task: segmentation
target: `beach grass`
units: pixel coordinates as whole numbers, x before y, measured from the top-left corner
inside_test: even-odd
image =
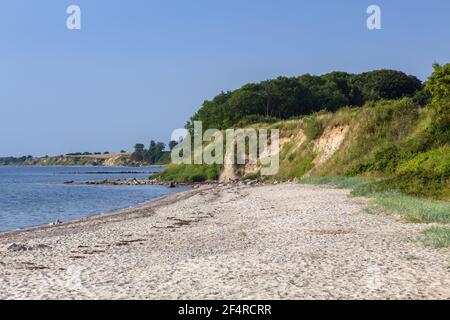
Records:
[[[340,188],[352,190],[352,195],[357,196],[364,196],[373,199],[373,204],[365,211],[372,212],[381,211],[401,215],[407,222],[422,223],[438,223],[445,224],[450,223],[450,202],[442,201],[409,195],[393,190],[386,190],[378,191],[378,188],[372,187],[379,182],[375,179],[364,178],[356,177],[309,177],[301,180],[301,183],[309,184],[330,185]]]
[[[450,247],[450,228],[446,227],[435,227],[424,230],[418,240],[426,246],[437,248],[446,248]]]
[[[357,177],[352,177],[335,176],[331,177],[305,177],[301,179],[301,183],[306,184],[330,185],[338,188],[347,189],[352,189],[358,186],[360,186],[371,182],[372,180],[367,178]]]

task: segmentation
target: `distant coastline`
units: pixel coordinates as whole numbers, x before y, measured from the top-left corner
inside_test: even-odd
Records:
[[[139,167],[158,167],[165,164],[149,164],[132,160],[130,153],[109,153],[107,154],[72,155],[47,156],[41,157],[34,157],[30,156],[22,157],[0,157],[0,166],[63,166],[67,167],[72,166],[88,166],[111,167],[116,166]]]

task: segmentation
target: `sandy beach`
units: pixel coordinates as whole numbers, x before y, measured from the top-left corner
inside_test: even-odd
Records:
[[[430,225],[405,223],[393,215],[365,213],[368,199],[351,197],[349,191],[332,188],[288,183],[275,185],[252,186],[242,185],[212,185],[165,197],[139,207],[105,216],[91,218],[75,222],[0,235],[0,299],[269,299],[450,299],[450,250],[426,248],[415,240],[420,232]]]

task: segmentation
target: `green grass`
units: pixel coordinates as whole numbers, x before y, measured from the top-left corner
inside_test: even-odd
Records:
[[[169,164],[164,171],[158,174],[154,175],[149,178],[154,179],[159,179],[163,181],[184,182],[200,182],[217,180],[219,176],[222,166],[218,165],[191,165],[183,164],[177,165],[173,164]]]
[[[374,199],[374,204],[366,211],[371,212],[382,211],[401,215],[405,219],[410,222],[421,223],[450,223],[450,202],[440,201],[408,195],[402,193],[397,191],[377,191],[377,188],[373,188],[374,184],[376,186],[379,180],[355,177],[309,177],[301,179],[301,183],[310,184],[320,184],[331,185],[339,188],[352,189],[353,196],[365,196]]]
[[[420,238],[419,236],[419,241],[423,243],[424,245],[436,248],[446,248],[450,247],[450,228],[444,227],[433,227],[426,230],[422,232]]]
[[[276,176],[277,179],[284,181],[296,178],[300,178],[313,168],[314,166],[313,162],[316,156],[313,152],[309,150],[304,150],[306,151],[300,149],[291,155],[290,159],[282,160],[280,164],[280,169]]]
[[[337,176],[333,177],[306,177],[301,180],[301,183],[308,184],[331,185],[340,188],[347,189],[351,189],[371,182],[372,180],[367,178],[357,177],[348,177]]]
[[[318,118],[318,114],[315,114],[309,117],[305,117],[303,121],[302,126],[303,129],[305,134],[309,140],[313,140],[321,136],[324,130],[324,127],[322,123]]]
[[[405,219],[410,222],[419,223],[450,223],[450,203],[441,201],[407,195],[397,191],[388,191],[384,192],[378,192],[365,195],[376,200],[373,209],[384,211],[401,215]]]

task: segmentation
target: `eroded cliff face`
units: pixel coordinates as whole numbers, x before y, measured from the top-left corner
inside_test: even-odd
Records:
[[[111,156],[111,157],[104,160],[102,165],[105,166],[116,166],[133,165],[137,165],[136,163],[134,164],[133,163],[130,158],[130,155],[126,154],[119,154]]]
[[[346,140],[351,128],[350,124],[346,124],[332,125],[324,128],[320,136],[314,139],[309,139],[302,128],[302,121],[290,121],[288,125],[289,129],[283,129],[283,123],[281,123],[279,146],[279,154],[281,175],[276,175],[275,178],[283,178],[282,175],[290,176],[289,171],[295,171],[296,163],[307,160],[311,163],[303,173],[296,177],[308,176],[315,172],[328,163],[339,150]],[[247,176],[254,176],[258,174],[262,167],[260,163],[252,164],[247,161],[246,165],[228,164],[224,165],[224,169],[220,176],[220,181],[224,182],[241,178]],[[229,160],[230,156],[226,154],[225,158]],[[291,176],[296,176],[293,172]],[[263,154],[262,157],[267,156]]]
[[[314,159],[314,167],[322,165],[332,158],[334,154],[338,151],[345,139],[350,129],[350,125],[346,124],[347,125],[340,125],[326,128],[320,138],[314,141],[313,140],[314,149],[318,156]]]

